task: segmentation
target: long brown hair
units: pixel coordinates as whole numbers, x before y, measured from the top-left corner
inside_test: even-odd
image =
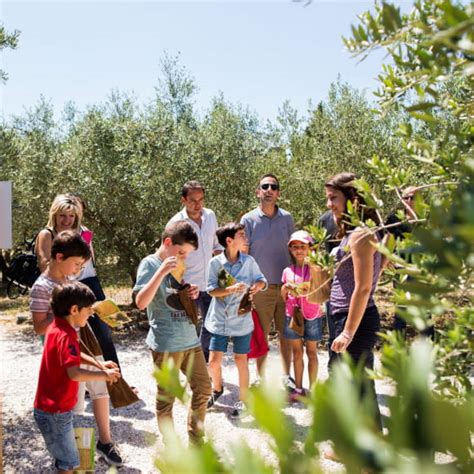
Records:
[[[359,194],[353,182],[357,179],[356,175],[350,172],[342,172],[330,178],[326,181],[325,186],[342,192],[348,202],[350,200],[359,219],[363,222],[370,220],[374,221],[378,225],[380,224],[380,220],[376,210],[367,206],[363,196]],[[341,239],[350,231],[356,227],[348,223],[343,217],[337,220],[338,230],[336,238]],[[344,214],[347,214],[347,205],[346,203]]]

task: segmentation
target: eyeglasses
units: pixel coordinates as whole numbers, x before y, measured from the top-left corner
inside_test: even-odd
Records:
[[[274,191],[278,190],[279,189],[279,185],[275,183],[264,183],[260,185],[260,188],[263,190],[267,190],[270,188]]]
[[[414,195],[409,195],[407,196],[403,196],[402,200],[403,199],[405,201],[412,201],[416,198],[415,197]]]

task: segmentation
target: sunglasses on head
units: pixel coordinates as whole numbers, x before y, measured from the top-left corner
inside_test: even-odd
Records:
[[[279,189],[279,185],[275,183],[264,183],[260,185],[260,188],[263,190],[267,190],[270,188],[274,191],[278,190]]]

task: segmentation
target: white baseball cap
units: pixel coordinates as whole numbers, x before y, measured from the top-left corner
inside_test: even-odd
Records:
[[[293,242],[297,241],[306,244],[311,245],[314,243],[313,239],[309,233],[303,230],[301,230],[294,232],[290,237],[290,238],[288,242],[288,246]]]

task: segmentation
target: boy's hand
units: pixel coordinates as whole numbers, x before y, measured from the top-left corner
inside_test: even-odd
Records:
[[[251,297],[252,296],[253,296],[264,288],[265,284],[264,282],[260,281],[255,283],[250,287],[249,293]]]
[[[191,284],[187,291],[191,299],[195,300],[196,299],[199,297],[199,289],[197,285],[193,285]]]
[[[106,361],[102,364],[105,369],[111,369],[118,368],[118,365],[113,361]]]
[[[117,368],[111,368],[105,370],[106,380],[108,382],[113,383],[117,382],[119,378],[121,378],[120,370]]]
[[[244,283],[240,282],[241,283],[236,283],[226,288],[229,293],[229,294],[238,293],[242,293],[246,291],[247,287],[248,286]]]
[[[177,268],[177,257],[167,257],[162,263],[159,269],[159,270],[163,275],[167,275],[168,274],[172,271]]]

